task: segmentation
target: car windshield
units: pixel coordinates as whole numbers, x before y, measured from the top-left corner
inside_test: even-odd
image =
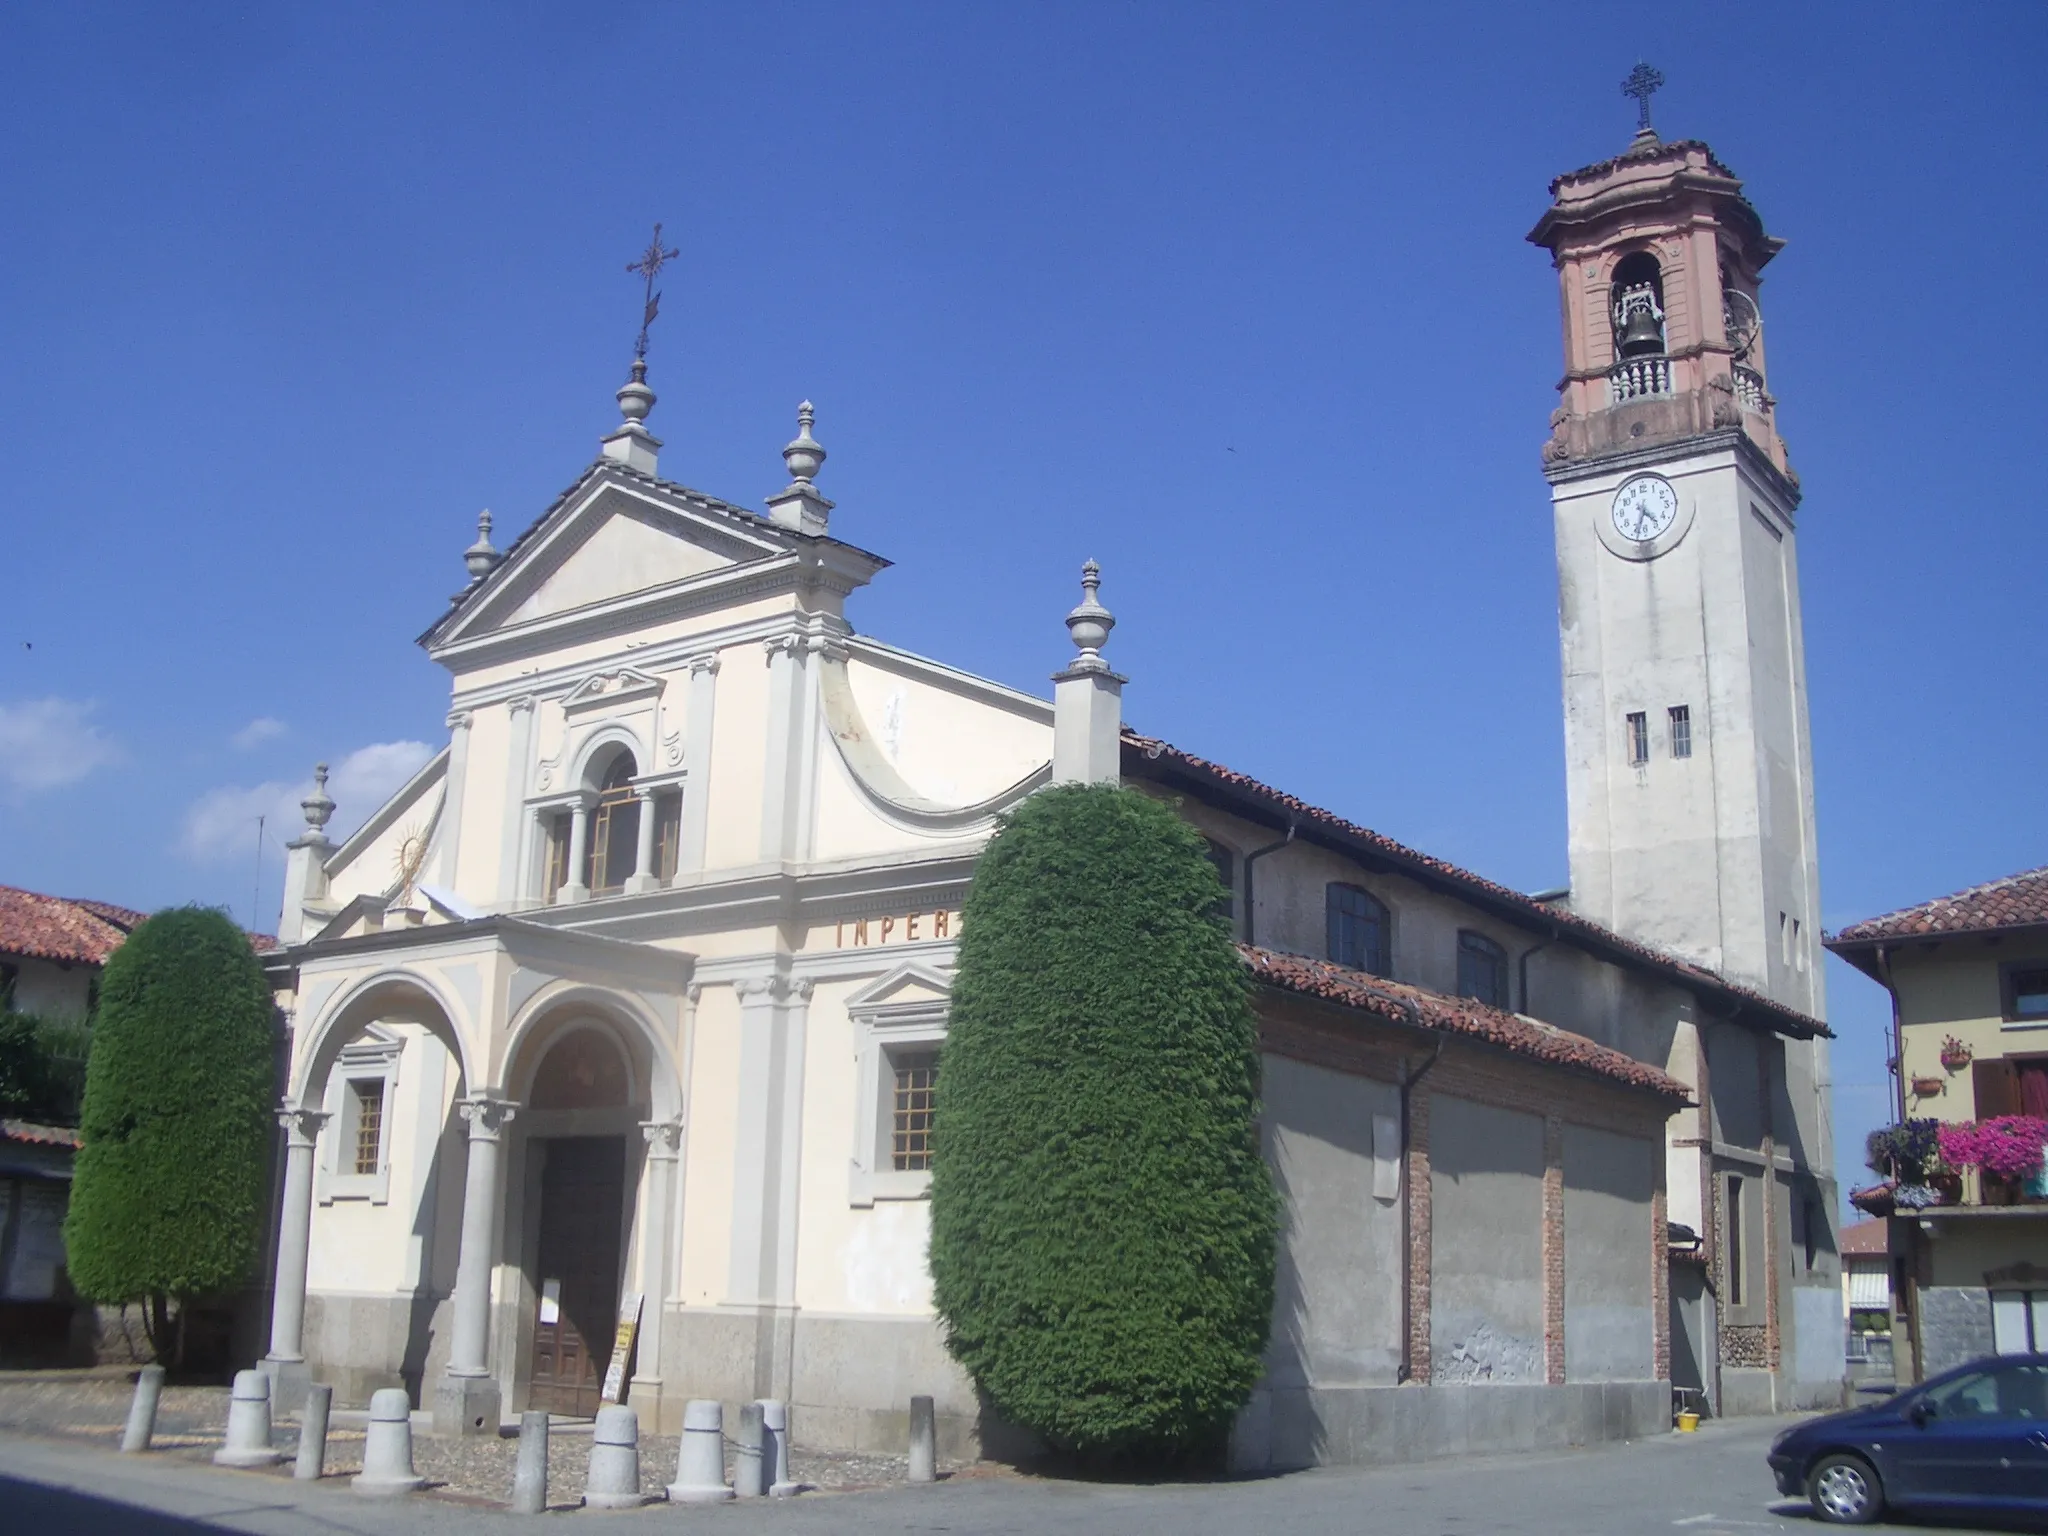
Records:
[[[2013,1418],[2048,1422],[2048,1366],[2017,1362],[1969,1372],[1927,1389],[1911,1407],[1923,1405],[1934,1417],[1949,1420],[1989,1418]]]

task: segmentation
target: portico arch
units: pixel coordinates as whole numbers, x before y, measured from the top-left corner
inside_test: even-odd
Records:
[[[394,968],[357,980],[326,1005],[308,1033],[309,1046],[302,1055],[292,1080],[291,1103],[302,1110],[317,1110],[324,1101],[328,1080],[343,1048],[374,1022],[411,1023],[432,1033],[454,1056],[465,1092],[478,1083],[471,1052],[456,1021],[460,1015],[448,995],[428,975]]]

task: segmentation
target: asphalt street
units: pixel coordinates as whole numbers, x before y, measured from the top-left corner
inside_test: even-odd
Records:
[[[1329,1469],[1248,1481],[1143,1486],[1018,1478],[960,1480],[925,1488],[688,1508],[657,1505],[629,1514],[558,1513],[526,1519],[428,1496],[375,1504],[352,1494],[340,1480],[309,1488],[273,1475],[236,1473],[28,1438],[0,1438],[0,1530],[9,1533],[131,1533],[135,1536],[205,1536],[219,1531],[285,1536],[399,1536],[504,1532],[544,1521],[598,1521],[630,1529],[689,1523],[732,1533],[925,1532],[962,1536],[1060,1532],[1062,1536],[1232,1536],[1248,1531],[1310,1536],[1467,1536],[1512,1532],[1546,1536],[1751,1536],[1758,1532],[1818,1532],[1802,1506],[1776,1497],[1762,1454],[1783,1420],[1749,1420],[1633,1444],[1536,1455],[1458,1460],[1387,1469]],[[1874,1532],[1928,1528],[1884,1525]]]

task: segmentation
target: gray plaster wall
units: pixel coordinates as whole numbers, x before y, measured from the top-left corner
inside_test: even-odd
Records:
[[[1652,1298],[1654,1157],[1662,1153],[1645,1140],[1569,1124],[1563,1132],[1566,1380],[1575,1382],[1646,1380],[1654,1374]]]
[[[1276,1388],[1394,1384],[1401,1361],[1402,1242],[1399,1199],[1373,1197],[1373,1115],[1399,1117],[1399,1091],[1394,1086],[1269,1055],[1264,1061],[1264,1150],[1283,1204],[1273,1327],[1266,1357],[1266,1381]]]
[[[1542,1216],[1543,1126],[1538,1117],[1434,1094],[1430,1111],[1432,1242],[1431,1358],[1433,1380],[1439,1383],[1542,1382],[1544,1375]]]
[[[1640,1381],[1557,1385],[1527,1384],[1448,1385],[1259,1391],[1238,1419],[1230,1445],[1230,1467],[1237,1472],[1279,1471],[1315,1465],[1374,1465],[1421,1461],[1461,1455],[1543,1450],[1660,1435],[1670,1429],[1670,1391],[1666,1382]]]
[[[421,1406],[447,1365],[451,1302],[446,1292],[421,1292],[414,1296],[310,1292],[307,1298],[303,1339],[310,1380],[332,1384],[337,1404],[366,1405],[375,1390],[403,1386],[416,1406]]]
[[[1928,1377],[1993,1352],[1994,1342],[1990,1296],[1986,1286],[1937,1285],[1922,1287],[1919,1292],[1919,1314],[1922,1333],[1921,1356],[1923,1375]]]
[[[64,1018],[82,1018],[88,1013],[93,983],[99,972],[98,966],[62,963],[19,954],[0,954],[0,960],[17,968],[12,1005],[18,1011]]]

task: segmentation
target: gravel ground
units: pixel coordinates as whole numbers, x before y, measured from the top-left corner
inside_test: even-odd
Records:
[[[54,1372],[0,1373],[0,1430],[118,1447],[133,1393],[134,1373],[125,1368]],[[517,1448],[516,1438],[445,1440],[415,1435],[414,1464],[434,1492],[466,1502],[503,1504],[509,1496]],[[161,1397],[153,1449],[166,1455],[204,1463],[222,1443],[229,1401],[228,1388],[216,1386],[166,1386]],[[795,1445],[791,1455],[791,1473],[806,1490],[848,1492],[902,1485],[908,1472],[904,1457],[811,1451]],[[592,1443],[587,1424],[557,1424],[550,1436],[550,1502],[552,1507],[574,1507],[583,1486]],[[643,1435],[641,1443],[642,1488],[657,1493],[675,1474],[678,1438]],[[360,1471],[364,1433],[361,1427],[336,1425],[329,1431],[325,1469],[328,1479]],[[285,1419],[277,1424],[273,1442],[287,1457],[277,1474],[289,1477],[297,1443],[296,1423]],[[952,1479],[1008,1475],[1007,1470],[985,1463],[941,1466],[942,1476]]]

